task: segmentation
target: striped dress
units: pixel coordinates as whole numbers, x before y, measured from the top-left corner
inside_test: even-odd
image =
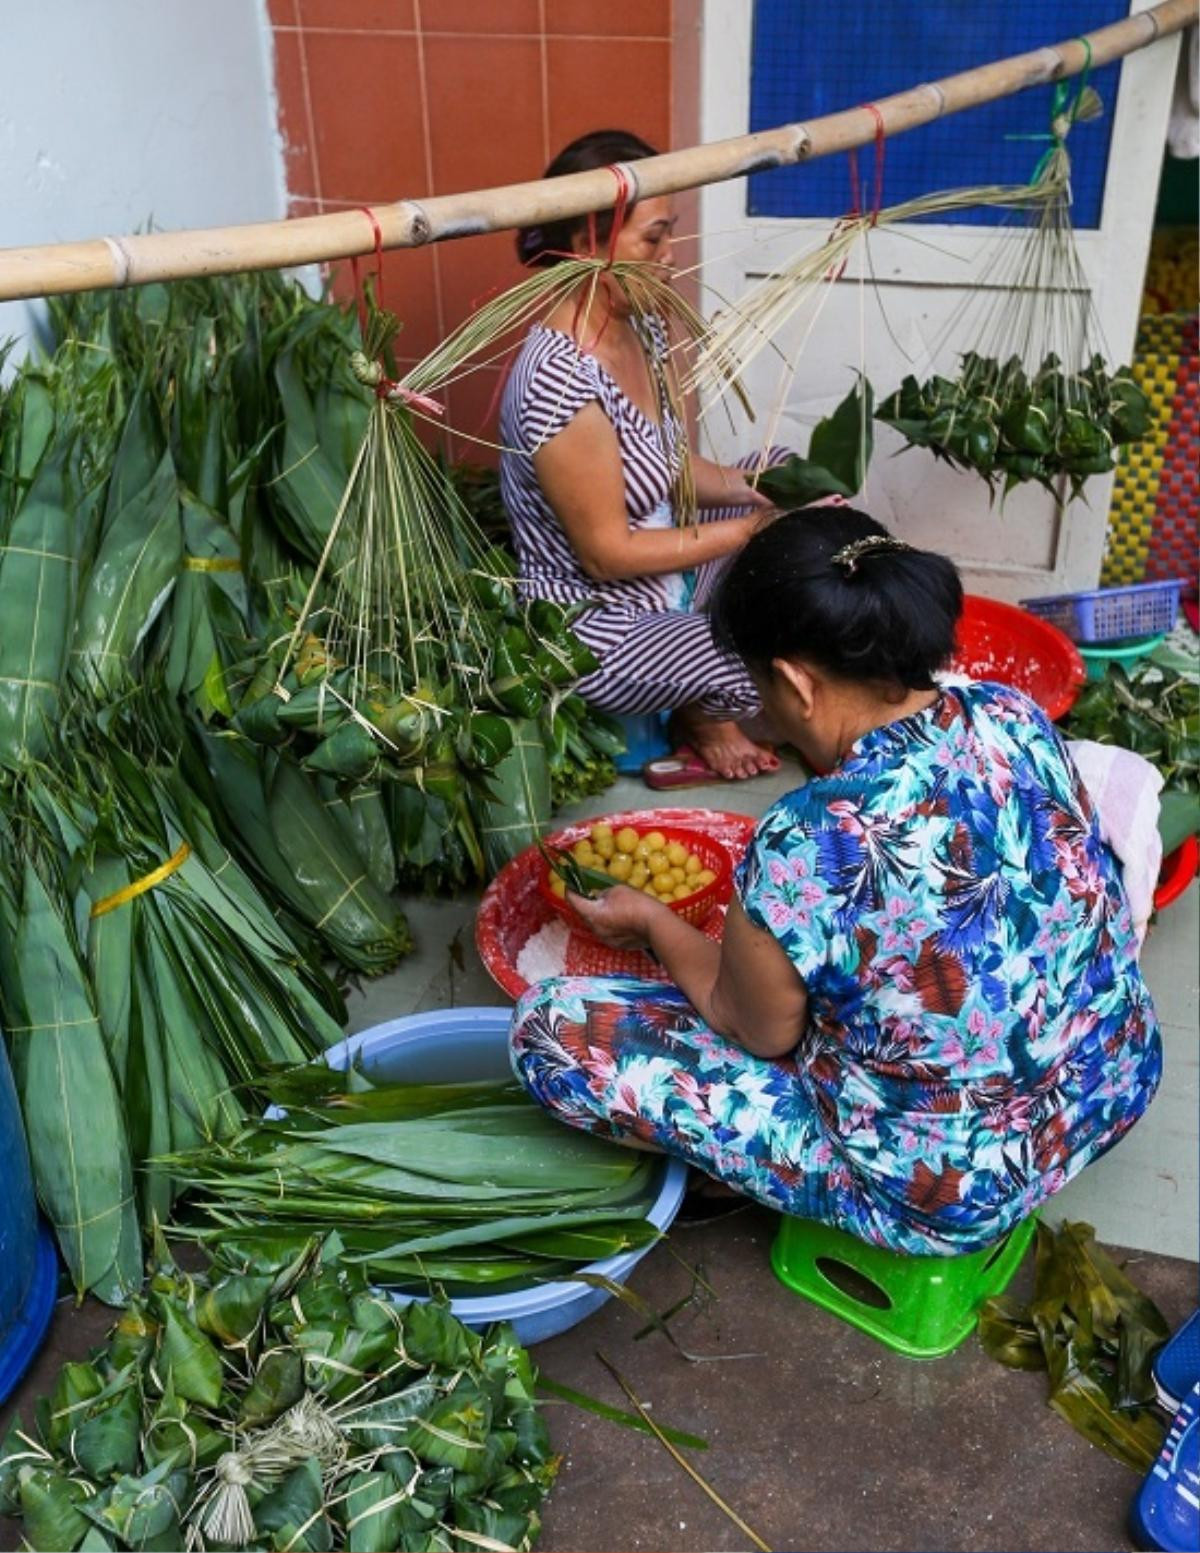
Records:
[[[600,668],[580,682],[579,693],[599,708],[617,714],[643,714],[692,705],[711,717],[737,720],[758,710],[758,695],[745,669],[718,650],[704,608],[724,561],[709,562],[694,571],[600,582],[588,576],[537,480],[531,456],[558,434],[584,405],[596,402],[613,425],[621,451],[627,515],[631,531],[675,525],[671,488],[683,446],[677,421],[664,403],[657,423],[633,403],[602,365],[564,333],[535,324],[512,367],[501,406],[501,486],[526,594],[570,606],[587,606],[573,628],[599,658]],[[666,351],[666,331],[657,323],[650,325],[654,349]],[[731,515],[729,509],[710,509],[700,514],[701,522]]]

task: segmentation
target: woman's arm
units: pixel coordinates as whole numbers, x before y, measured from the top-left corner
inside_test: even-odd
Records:
[[[595,935],[616,947],[649,947],[708,1026],[758,1056],[770,1059],[787,1055],[802,1037],[807,1017],[807,991],[784,949],[771,934],[753,925],[735,898],[728,911],[723,941],[719,945],[663,905],[628,887],[618,885],[591,902],[571,894],[570,903]]]
[[[724,466],[693,453],[691,460],[698,507],[744,507],[757,512],[771,510],[773,505],[765,495],[760,493],[749,483],[748,471],[734,466]]]
[[[597,403],[582,407],[561,431],[533,454],[533,467],[544,495],[558,517],[585,572],[599,582],[680,571],[740,550],[759,524],[758,515],[725,519],[690,527],[631,531],[627,515],[623,469],[617,433]]]

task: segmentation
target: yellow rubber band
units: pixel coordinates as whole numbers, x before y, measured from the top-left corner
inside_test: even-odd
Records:
[[[183,564],[184,570],[203,573],[226,572],[232,573],[241,572],[242,568],[240,561],[231,558],[221,557],[202,557],[189,555],[184,557]]]
[[[151,872],[94,904],[90,913],[91,918],[97,918],[127,903],[161,883],[185,863],[191,852],[191,846],[184,841],[172,857]]]

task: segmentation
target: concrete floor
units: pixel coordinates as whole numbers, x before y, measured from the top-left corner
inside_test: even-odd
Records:
[[[988,1359],[973,1338],[947,1359],[923,1363],[906,1360],[785,1290],[769,1271],[773,1216],[750,1208],[714,1224],[673,1230],[670,1245],[705,1274],[718,1296],[672,1323],[682,1345],[712,1362],[688,1363],[658,1334],[634,1342],[641,1319],[614,1301],[576,1330],[537,1348],[538,1365],[552,1378],[623,1407],[624,1398],[594,1355],[605,1352],[659,1419],[704,1436],[711,1446],[694,1463],[773,1549],[1018,1550],[1129,1550],[1124,1516],[1139,1479],[1086,1442],[1044,1406],[1045,1377],[1006,1371]],[[1166,1081],[1150,1113],[1112,1154],[1087,1171],[1056,1200],[1057,1215],[1094,1223],[1100,1239],[1132,1256],[1131,1273],[1175,1325],[1196,1307],[1200,1170],[1197,1154],[1200,891],[1196,885],[1154,927],[1143,958],[1166,1038]],[[654,1441],[560,1403],[548,1415],[564,1469],[545,1513],[542,1553],[745,1549],[751,1544]],[[417,950],[395,974],[364,986],[351,1000],[351,1032],[405,1013],[438,1007],[506,1004],[473,952],[474,899],[410,904]],[[83,1357],[104,1335],[112,1313],[90,1301],[78,1310],[60,1305],[47,1344],[13,1402],[28,1417],[65,1359]],[[689,790],[679,802],[760,813],[797,779],[789,768],[745,787]],[[630,1285],[662,1310],[688,1291],[690,1277],[666,1248],[658,1248],[641,1263]],[[654,795],[627,779],[580,812],[651,806]],[[21,1547],[17,1524],[0,1519],[0,1550]],[[448,948],[457,938],[462,968]]]

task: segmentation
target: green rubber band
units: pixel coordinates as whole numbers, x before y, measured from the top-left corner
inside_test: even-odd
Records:
[[[1070,80],[1060,80],[1055,83],[1050,108],[1050,132],[1005,135],[1005,139],[1051,142],[1038,161],[1029,179],[1030,186],[1035,186],[1041,179],[1051,158],[1065,143],[1065,134],[1057,133],[1054,126],[1065,118],[1069,129],[1076,121],[1093,65],[1093,50],[1088,36],[1080,35],[1074,40],[1085,49],[1085,62],[1079,77],[1078,88],[1072,99]]]

